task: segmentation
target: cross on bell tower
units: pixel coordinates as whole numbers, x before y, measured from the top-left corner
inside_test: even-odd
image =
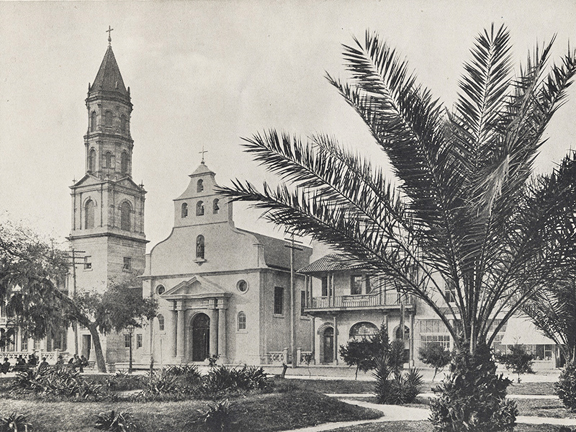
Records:
[[[201,151],[198,153],[202,155],[201,163],[204,164],[205,164],[205,153],[209,152],[205,150],[204,149],[204,144],[202,147],[202,151]]]
[[[108,30],[104,31],[108,33],[108,40],[109,46],[111,45],[111,41],[112,41],[111,37],[111,33],[114,29],[111,28],[111,26],[109,26]]]

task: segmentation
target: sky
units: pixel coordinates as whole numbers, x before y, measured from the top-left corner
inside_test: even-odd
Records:
[[[108,26],[112,26],[112,46],[124,80],[132,94],[133,179],[147,188],[145,226],[149,248],[168,236],[173,225],[173,200],[187,188],[189,176],[201,162],[200,152],[204,146],[206,162],[220,184],[229,185],[231,179],[247,179],[257,184],[273,178],[242,152],[242,138],[273,128],[305,137],[315,133],[327,133],[386,168],[386,161],[359,118],[324,78],[326,73],[346,79],[341,44],[351,44],[368,30],[376,32],[403,55],[422,83],[449,108],[457,98],[458,82],[476,35],[492,24],[510,29],[514,64],[525,63],[527,52],[557,36],[551,59],[559,59],[571,42],[576,44],[576,1],[515,1],[337,1],[253,1],[69,2],[0,2],[0,213],[11,219],[21,221],[41,233],[63,241],[70,231],[71,207],[69,186],[84,175],[84,141],[88,120],[85,102],[89,82],[93,82],[107,47]],[[538,172],[549,172],[574,145],[576,130],[576,89],[570,88],[568,100],[550,124],[545,136],[548,140],[536,162]],[[260,221],[258,213],[236,205],[235,220],[239,227],[281,237],[284,232]]]

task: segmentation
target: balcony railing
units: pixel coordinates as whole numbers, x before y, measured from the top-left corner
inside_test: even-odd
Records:
[[[333,308],[344,309],[348,308],[353,309],[362,308],[385,307],[385,306],[398,307],[402,304],[406,306],[410,306],[414,304],[412,298],[404,295],[400,295],[395,292],[388,292],[360,295],[329,296],[313,297],[309,305],[304,309],[328,309]]]

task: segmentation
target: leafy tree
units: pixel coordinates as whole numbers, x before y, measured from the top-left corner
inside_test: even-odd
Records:
[[[367,33],[364,40],[344,47],[344,59],[351,78],[347,83],[328,75],[328,79],[366,124],[379,147],[384,151],[399,182],[387,182],[384,172],[326,135],[316,135],[305,140],[272,130],[246,139],[244,145],[253,158],[284,180],[276,189],[264,184],[261,190],[249,182],[236,181],[220,190],[233,200],[250,202],[265,212],[264,218],[287,227],[297,235],[308,235],[340,251],[344,259],[358,263],[393,280],[401,292],[416,296],[439,316],[454,341],[457,352],[471,356],[452,372],[465,375],[467,364],[494,360],[476,352],[484,353],[508,319],[522,307],[532,295],[552,279],[557,268],[573,263],[574,227],[568,227],[568,236],[554,236],[555,226],[564,214],[575,214],[574,188],[561,190],[555,196],[546,184],[531,185],[533,163],[544,141],[543,133],[554,113],[564,101],[576,70],[576,55],[569,51],[558,64],[548,65],[551,43],[529,54],[527,62],[516,74],[512,74],[510,36],[505,27],[491,28],[477,36],[470,61],[465,64],[457,101],[450,111],[417,81],[402,58],[376,35]],[[462,430],[467,427],[460,419],[450,430]],[[484,386],[478,381],[479,389],[474,395],[481,399]],[[496,375],[478,377],[491,384]],[[452,387],[452,397],[456,397],[461,387]],[[495,374],[495,368],[486,366],[486,373]],[[439,429],[450,423],[438,420]],[[515,411],[501,406],[511,416]]]
[[[355,379],[357,379],[358,370],[365,373],[370,370],[376,367],[373,356],[373,349],[371,346],[371,341],[364,337],[362,340],[349,340],[346,345],[340,345],[340,354],[346,364],[350,366],[356,366]]]
[[[35,339],[39,339],[68,325],[64,311],[64,306],[57,297],[65,295],[63,291],[68,270],[66,253],[53,247],[53,242],[43,238],[28,228],[3,218],[0,222],[0,304],[4,305],[6,315],[10,317],[12,326],[0,334],[0,347],[14,341],[15,329],[19,328]],[[56,292],[57,296],[51,295]]]
[[[356,379],[358,371],[366,372],[377,368],[377,359],[390,351],[390,344],[388,336],[388,331],[386,326],[382,325],[378,332],[368,337],[364,337],[360,340],[349,340],[346,345],[340,345],[340,354],[345,362],[350,366],[356,366]]]
[[[13,316],[14,327],[3,333],[0,344],[6,343],[13,335],[13,329],[18,327],[36,339],[44,337],[49,332],[65,328],[72,322],[76,322],[88,328],[93,338],[98,368],[102,372],[107,371],[98,332],[106,334],[112,331],[120,331],[130,325],[140,328],[143,319],[155,316],[156,304],[154,300],[142,298],[141,289],[129,289],[140,282],[133,281],[112,282],[108,291],[103,294],[88,292],[81,292],[74,298],[69,297],[64,289],[69,266],[66,252],[54,248],[52,244],[27,228],[5,220],[0,226],[0,299],[6,303],[7,312]]]
[[[518,383],[520,383],[520,375],[527,373],[534,373],[532,369],[533,360],[533,356],[527,352],[524,345],[520,344],[509,346],[510,353],[499,355],[496,360],[504,364],[507,368],[517,374]]]
[[[137,286],[140,282],[135,280],[127,280],[117,283],[111,283],[108,290],[104,293],[94,292],[81,292],[69,301],[67,310],[69,319],[82,325],[89,330],[93,340],[98,370],[106,373],[106,366],[100,339],[100,334],[108,334],[113,331],[119,332],[131,326],[136,327],[142,327],[145,318],[151,320],[156,314],[157,302],[150,298],[143,298],[141,287]]]
[[[429,365],[434,368],[434,375],[432,381],[434,381],[438,371],[442,369],[450,363],[451,357],[450,352],[443,347],[440,343],[429,343],[419,349],[419,359],[424,363]]]

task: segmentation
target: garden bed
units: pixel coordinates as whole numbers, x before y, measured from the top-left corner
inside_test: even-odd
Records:
[[[211,402],[194,400],[174,402],[120,402],[116,403],[98,402],[77,403],[73,402],[49,402],[8,399],[3,399],[0,405],[3,416],[14,411],[25,415],[34,428],[34,432],[84,432],[92,430],[98,413],[114,410],[130,412],[140,432],[173,432],[198,430],[197,421],[209,406]],[[328,422],[371,419],[381,416],[379,412],[347,404],[314,392],[296,390],[283,393],[248,395],[241,398],[230,400],[230,410],[232,422],[231,432],[262,432],[277,431],[305,427]]]
[[[348,427],[335,429],[333,432],[433,432],[433,428],[430,422],[426,421],[396,421],[394,422],[388,422]],[[552,425],[537,425],[519,424],[515,427],[514,432],[558,432],[562,426]]]

